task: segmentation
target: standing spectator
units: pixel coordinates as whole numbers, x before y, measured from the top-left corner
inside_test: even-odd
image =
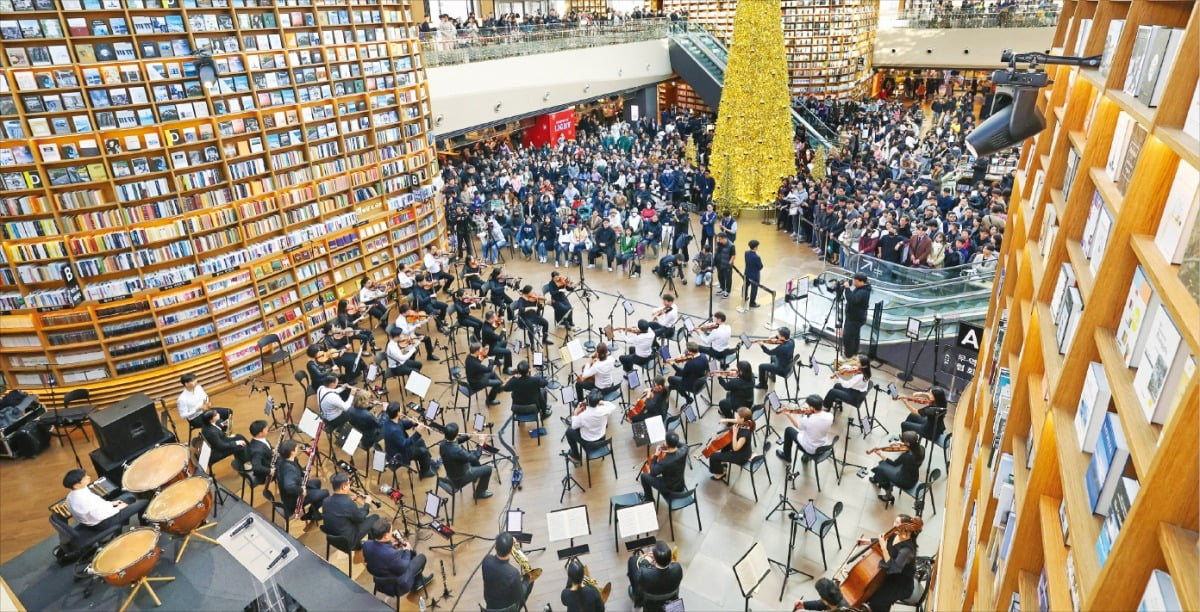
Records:
[[[744,261],[745,268],[744,272],[749,298],[749,308],[759,308],[760,304],[756,303],[761,279],[761,272],[763,268],[763,264],[761,258],[756,251],[759,245],[759,241],[755,240],[751,240],[748,244],[749,250],[744,254],[745,262]]]
[[[736,249],[729,237],[724,231],[717,235],[717,245],[714,254],[714,265],[717,271],[718,284],[720,289],[719,293],[722,298],[729,298],[732,282],[732,269],[736,253]]]

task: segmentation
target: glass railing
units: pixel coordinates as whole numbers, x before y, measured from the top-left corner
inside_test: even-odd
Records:
[[[1051,6],[1043,8],[1010,7],[1003,9],[954,10],[926,9],[911,9],[897,12],[887,17],[881,16],[881,29],[904,28],[936,29],[959,28],[998,28],[1053,27],[1057,25],[1060,7]]]
[[[792,109],[797,113],[822,136],[827,140],[831,142],[836,142],[839,140],[836,132],[822,120],[812,111],[802,104],[793,101]]]
[[[513,28],[508,30],[487,30],[475,35],[459,35],[450,40],[422,37],[422,54],[427,68],[574,49],[620,44],[665,38],[672,25],[668,19],[629,20],[619,24],[596,24],[572,27],[565,24],[554,24]]]
[[[962,281],[990,287],[996,268],[995,260],[979,264],[966,264],[949,268],[920,268],[893,263],[842,248],[838,265],[851,273],[862,272],[875,282],[881,282],[903,287],[941,286],[948,281]]]

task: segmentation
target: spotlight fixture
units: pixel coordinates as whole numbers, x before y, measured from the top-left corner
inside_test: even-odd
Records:
[[[218,72],[217,67],[211,56],[211,50],[207,47],[196,50],[193,54],[197,58],[195,63],[197,74],[202,85],[206,91],[210,91],[216,87],[218,79]]]
[[[932,54],[933,50],[931,49],[926,49],[926,53],[928,54]]]
[[[970,50],[968,49],[964,49],[963,52],[964,56],[965,55],[970,53]]]
[[[551,96],[551,94],[548,90],[543,96],[543,100],[544,102],[549,100]]]

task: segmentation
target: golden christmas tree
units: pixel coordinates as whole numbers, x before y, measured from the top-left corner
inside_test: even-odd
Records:
[[[732,41],[709,165],[716,181],[714,200],[723,208],[754,208],[768,206],[774,201],[781,178],[794,175],[795,167],[788,73],[782,25],[780,0],[755,0],[737,3]]]
[[[823,145],[818,147],[811,163],[810,174],[813,178],[821,180],[827,177],[827,156],[826,149]]]
[[[691,166],[696,167],[698,164],[698,154],[697,147],[694,137],[689,136],[686,142],[684,152],[684,158]]]

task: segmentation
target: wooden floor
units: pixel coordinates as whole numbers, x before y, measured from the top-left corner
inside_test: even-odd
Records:
[[[790,524],[784,512],[764,519],[785,490],[791,503],[800,508],[811,498],[826,513],[839,501],[845,508],[839,520],[841,548],[832,533],[825,543],[830,569],[822,567],[820,541],[812,534],[799,534],[792,566],[819,577],[833,573],[860,534],[877,534],[889,527],[898,512],[911,512],[913,500],[900,494],[894,508],[884,509],[872,486],[851,466],[845,468],[840,486],[829,463],[821,465],[823,492],[818,492],[811,465],[796,479],[794,491],[783,477],[782,461],[770,456],[768,466],[774,483],[758,473],[758,503],[754,501],[749,475],[735,470],[730,485],[709,480],[707,472],[697,461],[687,475],[689,485],[698,485],[702,530],[691,507],[675,516],[675,536],[672,540],[665,509],[659,509],[659,536],[677,546],[684,572],[683,595],[688,610],[740,610],[743,604],[731,564],[756,542],[762,542],[770,559],[786,559]],[[606,523],[609,497],[641,490],[635,478],[646,452],[634,445],[628,426],[620,426],[615,415],[608,429],[615,439],[617,479],[607,459],[592,465],[592,487],[583,468],[571,472],[588,490],[570,492],[558,503],[565,466],[561,457],[563,425],[555,418],[546,424],[549,433],[540,445],[521,431],[515,446],[525,477],[521,490],[510,487],[511,464],[501,463],[501,485],[492,480],[493,498],[476,503],[466,494],[459,502],[456,530],[494,538],[508,505],[526,511],[526,531],[535,535],[531,546],[548,548],[530,555],[532,565],[545,569],[529,600],[529,610],[542,610],[547,602],[562,610],[558,595],[565,582],[565,572],[555,553],[566,542],[547,542],[545,513],[560,507],[587,504],[592,535],[576,542],[589,544],[592,552],[582,558],[596,579],[614,583],[608,609],[624,611],[633,607],[625,592],[627,552],[615,552],[612,526]],[[74,464],[71,451],[54,443],[52,448],[33,460],[0,461],[0,562],[6,561],[54,533],[47,523],[47,506],[62,497],[61,475]],[[740,219],[739,251],[751,237],[761,240],[765,285],[781,291],[787,280],[822,269],[809,248],[795,244],[751,212]],[[446,542],[424,530],[419,537],[418,552],[426,552],[432,572],[444,560],[452,599],[443,609],[475,610],[481,601],[482,583],[477,570],[491,543],[477,540],[462,544],[456,552],[457,574],[452,576],[449,554],[426,548]],[[648,257],[642,279],[623,279],[602,269],[584,270],[587,283],[603,294],[592,303],[593,325],[605,325],[616,293],[657,307],[661,283],[648,273],[653,264]],[[783,603],[778,602],[783,573],[775,567],[753,600],[754,610],[789,609],[795,599],[814,596],[811,579],[793,574],[784,590]],[[714,308],[728,313],[735,335],[766,336],[770,307],[739,314],[736,297],[717,301]],[[263,396],[248,397],[246,388],[240,386],[213,397],[215,404],[233,408],[239,433],[261,414]],[[848,461],[872,467],[877,461],[865,452],[886,442],[889,435],[879,430],[865,440],[853,429]],[[554,265],[527,262],[519,255],[505,270],[537,286],[547,281]],[[684,314],[707,316],[709,290],[680,285],[678,302]],[[878,416],[894,434],[907,412],[883,393],[878,397]],[[940,538],[941,520],[926,509],[927,526],[919,541],[923,554],[933,554]],[[832,381],[805,371],[799,382],[800,395],[825,392]],[[318,529],[305,534],[295,522],[291,532],[320,555],[324,555],[324,537]],[[692,426],[693,443],[717,430],[717,411],[710,409],[703,421]],[[236,492],[240,481],[226,462],[216,468],[220,482]],[[509,414],[507,394],[501,396],[502,405],[488,409],[489,420],[500,426]],[[449,386],[435,384],[429,396],[446,404],[454,402]],[[86,453],[96,446],[76,434],[76,447],[85,467],[92,470]],[[369,591],[373,582],[362,564],[353,566],[353,577]],[[425,365],[434,380],[447,380],[444,363]],[[823,343],[815,353],[818,360],[829,362],[833,351]],[[795,329],[794,316],[776,311],[776,321]],[[845,415],[835,421],[834,432],[846,438]],[[346,556],[334,550],[330,562],[345,569]],[[633,318],[649,318],[650,305],[639,305]],[[747,353],[755,365],[765,360],[757,347]],[[418,498],[434,483],[428,479],[417,484]],[[258,494],[255,506],[269,516],[269,508]],[[395,508],[385,505],[377,513],[390,519]],[[935,500],[943,500],[943,482],[934,487]],[[443,592],[441,576],[431,586],[431,592]],[[556,417],[568,411],[557,401],[553,403]],[[402,608],[416,609],[416,598],[401,603]],[[799,343],[797,354],[807,354],[813,347]],[[883,372],[876,379],[882,384],[895,379]],[[934,467],[944,468],[940,452],[936,453]],[[576,323],[583,326],[587,317],[577,312]],[[565,273],[578,282],[576,267]],[[291,379],[286,363],[280,379]],[[366,463],[360,450],[358,465]],[[617,326],[626,324],[618,313]]]

